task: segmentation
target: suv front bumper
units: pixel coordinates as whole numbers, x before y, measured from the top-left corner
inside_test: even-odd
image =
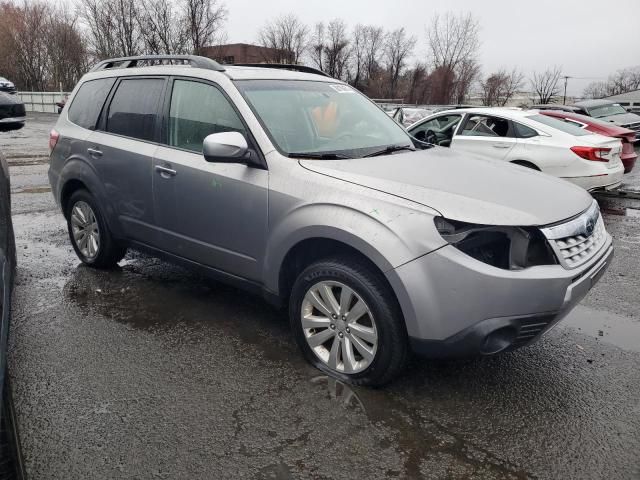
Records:
[[[502,270],[479,262],[449,245],[388,272],[387,276],[398,297],[404,316],[412,347],[417,353],[431,357],[452,357],[496,353],[530,344],[560,321],[587,293],[606,270],[613,256],[612,238],[607,233],[607,240],[597,254],[580,268],[566,269],[559,265],[538,266],[519,271]]]

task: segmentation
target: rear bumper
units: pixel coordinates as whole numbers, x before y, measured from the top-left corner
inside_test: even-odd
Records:
[[[398,296],[405,318],[412,348],[418,354],[434,358],[488,355],[521,347],[535,341],[565,316],[587,293],[599,279],[610,263],[613,256],[612,242],[610,236],[600,252],[582,267],[570,270],[557,265],[534,267],[521,271],[506,271],[487,266],[448,246],[396,269],[400,280],[406,288]],[[389,278],[397,293],[397,279]]]
[[[20,123],[25,123],[26,121],[26,117],[24,116],[22,117],[14,117],[4,118],[0,119],[0,124]]]
[[[631,153],[621,155],[621,160],[624,166],[624,173],[630,173],[633,169],[637,159],[638,156],[633,149]]]
[[[595,175],[575,177],[561,177],[583,188],[588,191],[599,190],[603,189],[610,190],[618,187],[621,185],[625,168],[622,162],[620,163],[613,168],[603,168],[601,173]]]

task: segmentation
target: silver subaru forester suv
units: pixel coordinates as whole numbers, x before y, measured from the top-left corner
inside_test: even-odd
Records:
[[[523,168],[465,156],[416,141],[372,102],[350,86],[306,67],[275,65],[223,66],[200,56],[118,58],[101,62],[77,84],[50,137],[50,183],[67,221],[71,243],[82,262],[97,268],[114,267],[130,247],[201,270],[214,277],[260,294],[275,304],[287,305],[293,334],[308,361],[330,374],[354,384],[380,385],[397,376],[411,351],[432,357],[493,354],[532,343],[564,316],[600,278],[613,256],[612,239],[605,229],[597,204],[585,191],[562,180]]]

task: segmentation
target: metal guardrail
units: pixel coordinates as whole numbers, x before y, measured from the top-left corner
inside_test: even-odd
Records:
[[[65,95],[67,95],[71,92],[34,92],[20,91],[16,94],[25,105],[25,110],[28,112],[34,112],[57,113],[57,108],[56,103],[64,99]]]

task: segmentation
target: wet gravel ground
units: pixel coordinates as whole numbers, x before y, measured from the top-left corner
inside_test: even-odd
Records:
[[[350,388],[325,377],[304,362],[288,332],[286,316],[258,299],[156,259],[130,253],[117,271],[101,272],[82,267],[70,247],[63,219],[47,189],[46,166],[36,160],[46,153],[47,132],[56,117],[44,115],[32,117],[24,130],[0,136],[0,147],[10,156],[18,263],[9,365],[27,472],[31,479],[138,478],[323,478],[640,479],[640,282],[640,202],[607,199],[602,202],[607,227],[616,240],[617,255],[611,267],[584,302],[559,326],[530,348],[490,358],[441,362],[414,361],[402,379],[383,389]]]

